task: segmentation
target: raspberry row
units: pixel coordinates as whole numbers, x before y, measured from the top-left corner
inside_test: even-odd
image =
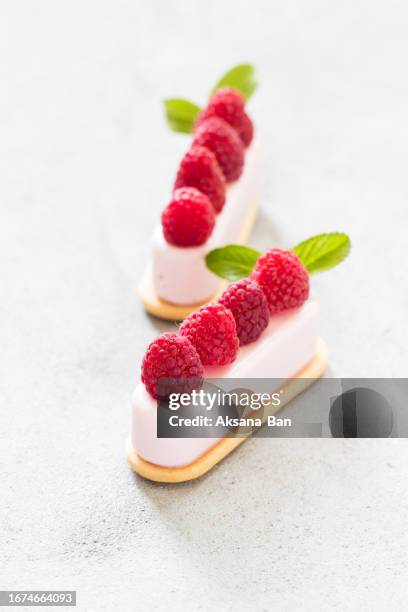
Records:
[[[216,216],[224,207],[226,196],[226,185],[238,179],[242,173],[244,165],[245,149],[251,143],[253,136],[253,124],[246,112],[244,98],[238,91],[224,87],[213,94],[207,106],[197,117],[194,128],[194,137],[190,148],[180,163],[174,186],[172,199],[162,213],[162,224],[164,237],[169,244],[181,247],[191,247],[203,245],[212,233],[216,220]]]

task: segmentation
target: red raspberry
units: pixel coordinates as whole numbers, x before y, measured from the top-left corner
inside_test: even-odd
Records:
[[[212,232],[215,222],[215,215],[213,207],[207,196],[196,189],[191,187],[185,187],[179,189],[174,192],[172,201],[167,205],[162,214],[162,223],[164,236],[167,242],[176,246],[185,247],[198,246],[206,242]]]
[[[141,369],[141,379],[150,395],[154,398],[161,397],[168,397],[172,392],[187,393],[200,386],[203,374],[203,367],[197,351],[187,338],[175,333],[165,333],[150,343],[143,359]]]
[[[271,315],[287,309],[297,307],[303,304],[309,296],[309,275],[305,267],[296,254],[290,251],[275,248],[269,250],[258,259],[254,270],[250,278],[258,283],[266,295]]]
[[[193,144],[203,146],[211,150],[214,154],[227,182],[231,182],[239,178],[242,172],[244,163],[244,149],[243,144],[235,130],[227,123],[223,120],[217,117],[213,117],[205,120],[197,128]]]
[[[219,301],[222,304],[232,312],[235,320],[238,335],[241,346],[248,344],[258,339],[262,332],[267,327],[269,320],[269,310],[267,300],[261,288],[254,282],[249,279],[244,279],[230,285],[224,292]]]
[[[179,168],[174,187],[176,189],[182,187],[195,187],[209,198],[214,208],[217,213],[221,211],[225,202],[225,179],[214,155],[209,149],[199,146],[193,146],[186,154],[182,160]]]
[[[235,359],[239,345],[235,322],[232,312],[220,303],[212,303],[203,307],[185,319],[180,328],[180,335],[187,337],[196,349],[201,359],[202,365],[225,365],[231,363]]]
[[[223,88],[215,92],[211,97],[207,106],[200,114],[196,121],[197,127],[205,120],[211,117],[217,116],[225,121],[235,129],[246,147],[251,143],[253,135],[253,127],[252,122],[245,112],[245,101],[241,93],[233,89],[227,88]]]

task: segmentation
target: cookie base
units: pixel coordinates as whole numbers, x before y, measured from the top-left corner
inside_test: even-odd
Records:
[[[178,305],[161,299],[158,295],[154,287],[152,269],[150,264],[142,278],[139,288],[139,297],[145,309],[148,313],[161,319],[173,321],[180,321],[206,303],[210,302],[217,299],[225,289],[227,282],[220,279],[220,285],[218,290],[204,301],[198,303],[186,305]],[[255,222],[259,206],[259,197],[255,197],[249,209],[235,242],[238,244],[245,244],[248,240],[253,226]]]
[[[230,437],[220,440],[204,454],[187,466],[179,467],[167,467],[154,464],[147,461],[140,457],[132,446],[130,438],[126,442],[127,459],[130,466],[137,474],[149,480],[164,483],[180,483],[200,477],[211,469],[234,450],[254,432],[249,431],[242,437],[236,438]],[[313,359],[289,381],[284,385],[281,404],[277,406],[270,405],[264,407],[263,424],[267,421],[268,416],[275,414],[293,399],[314,383],[324,372],[327,366],[327,347],[323,340],[319,339],[316,353]]]

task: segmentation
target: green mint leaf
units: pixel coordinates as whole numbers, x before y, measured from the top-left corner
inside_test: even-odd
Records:
[[[224,247],[215,249],[208,253],[206,257],[206,265],[213,273],[222,278],[231,281],[235,281],[248,276],[252,271],[257,260],[261,254],[257,251],[248,247],[232,244]]]
[[[165,111],[168,124],[171,129],[176,132],[191,133],[193,129],[194,122],[201,108],[190,100],[173,98],[164,100]]]
[[[241,92],[246,100],[250,98],[254,92],[257,86],[256,74],[253,66],[249,64],[241,64],[232,68],[225,73],[213,88],[211,93],[223,87],[229,87]]]
[[[292,249],[301,260],[307,269],[311,274],[329,269],[337,265],[346,258],[350,251],[351,247],[350,239],[346,233],[327,233],[314,236],[302,242]]]

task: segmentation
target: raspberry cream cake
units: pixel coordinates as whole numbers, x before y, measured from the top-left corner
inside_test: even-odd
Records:
[[[309,274],[333,267],[347,256],[351,243],[345,234],[326,234],[311,238],[291,250],[271,249],[254,261],[252,250],[236,246],[240,269],[244,270],[246,255],[248,277],[230,284],[217,301],[202,307],[184,320],[177,333],[165,333],[150,344],[142,362],[141,381],[133,395],[131,434],[127,444],[128,461],[136,472],[149,479],[164,482],[179,482],[195,478],[206,472],[247,438],[243,437],[187,438],[158,438],[157,433],[157,401],[164,398],[158,382],[164,379],[182,382],[184,390],[190,391],[203,379],[273,379],[284,389],[283,400],[277,408],[271,404],[264,413],[264,421],[318,378],[324,371],[327,361],[326,348],[319,336],[319,302],[310,293]],[[228,254],[228,273],[236,277],[229,251],[220,248],[212,260],[211,268],[223,271],[223,255]]]
[[[152,250],[152,263],[142,279],[139,291],[142,302],[149,313],[168,320],[181,320],[201,305],[215,298],[225,285],[205,264],[205,257],[212,250],[228,243],[244,244],[247,240],[256,216],[259,196],[258,171],[258,145],[252,122],[246,111],[244,95],[232,87],[221,87],[211,96],[206,107],[195,117],[192,128],[193,136],[190,148],[181,161],[175,181],[171,200],[162,212],[161,223],[154,232]]]

